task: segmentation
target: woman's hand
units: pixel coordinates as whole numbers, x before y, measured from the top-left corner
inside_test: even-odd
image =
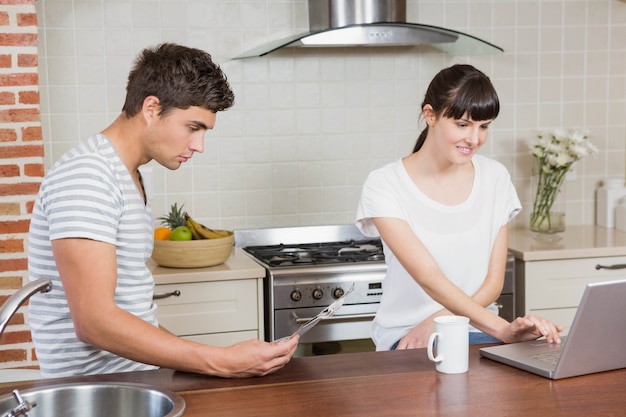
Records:
[[[433,314],[409,331],[400,341],[396,349],[398,350],[422,348],[427,347],[429,338],[434,331],[434,319],[439,316],[448,315],[453,314],[444,309]]]
[[[422,348],[427,347],[428,340],[430,336],[434,331],[434,321],[427,319],[410,330],[400,341],[396,349],[398,350]]]
[[[548,343],[561,343],[561,339],[559,333],[563,331],[563,327],[555,324],[550,321],[538,316],[528,315],[523,317],[519,317],[509,324],[502,339],[506,343],[511,343],[532,340],[545,336]]]

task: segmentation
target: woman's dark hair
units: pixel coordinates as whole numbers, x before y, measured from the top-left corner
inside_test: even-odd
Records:
[[[495,119],[499,112],[499,100],[496,92],[489,78],[482,72],[470,65],[459,64],[441,70],[433,79],[428,88],[421,106],[422,110],[428,103],[432,108],[437,118],[445,117],[457,120],[466,117],[479,121]],[[418,138],[412,152],[416,152],[422,147],[428,132],[428,124]]]
[[[214,112],[225,110],[233,105],[234,95],[222,70],[212,60],[210,55],[206,51],[169,43],[165,43],[152,48],[144,49],[138,56],[130,73],[128,79],[126,99],[122,109],[127,117],[132,117],[140,111],[145,98],[152,95],[158,97],[160,102],[160,114],[165,115],[174,108],[185,109],[193,106],[205,108]]]

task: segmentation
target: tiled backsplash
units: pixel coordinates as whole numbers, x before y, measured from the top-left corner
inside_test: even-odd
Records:
[[[428,82],[439,69],[458,62],[471,63],[490,75],[499,92],[503,108],[481,153],[499,160],[508,166],[525,209],[515,224],[528,225],[531,159],[525,143],[537,129],[564,126],[585,127],[591,132],[600,153],[577,164],[573,178],[566,183],[568,224],[594,223],[595,188],[604,177],[624,177],[626,137],[626,3],[615,0],[543,1],[408,0],[407,21],[449,27],[490,41],[505,49],[503,55],[453,56],[418,47],[281,51],[262,58],[231,60],[234,56],[262,43],[307,30],[308,25],[306,0],[216,0],[92,1],[48,0],[36,2],[40,29],[40,74],[42,113],[47,169],[68,147],[102,129],[118,115],[123,102],[126,77],[135,56],[143,47],[167,41],[207,49],[226,72],[236,93],[235,107],[218,115],[216,128],[207,135],[205,151],[175,172],[153,164],[154,186],[153,209],[157,217],[176,201],[207,225],[228,228],[352,223],[362,183],[369,171],[409,153],[423,124],[418,120],[419,106]]]

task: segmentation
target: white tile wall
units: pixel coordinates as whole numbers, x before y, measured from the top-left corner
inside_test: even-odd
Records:
[[[159,217],[172,202],[182,203],[196,217],[210,226],[231,228],[352,223],[362,183],[370,170],[409,153],[420,128],[417,117],[425,88],[438,69],[459,62],[472,63],[490,75],[499,92],[503,109],[482,152],[508,166],[526,210],[515,222],[527,226],[530,200],[529,179],[532,160],[524,144],[538,128],[569,126],[589,128],[601,152],[596,158],[585,159],[576,167],[574,179],[566,183],[568,224],[594,223],[594,192],[599,180],[608,176],[624,177],[626,137],[626,2],[615,0],[408,0],[407,20],[452,28],[483,38],[505,48],[505,54],[482,56],[454,56],[413,48],[309,51],[284,51],[262,58],[231,60],[236,55],[263,42],[304,31],[308,26],[306,0],[37,0],[40,31],[40,68],[42,110],[47,168],[70,146],[103,128],[117,116],[123,102],[126,76],[135,55],[144,47],[169,40],[208,50],[228,75],[237,97],[235,107],[218,115],[217,128],[207,135],[205,152],[175,172],[153,164],[154,212]]]

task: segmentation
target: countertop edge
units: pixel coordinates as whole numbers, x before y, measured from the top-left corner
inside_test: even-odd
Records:
[[[228,280],[250,279],[265,278],[265,269],[258,263],[249,256],[240,248],[234,248],[231,256],[222,264],[210,267],[198,268],[171,268],[159,266],[150,259],[147,264],[153,275],[156,285],[174,284],[178,283],[223,281]]]
[[[588,248],[584,249],[570,249],[566,250],[562,249],[545,250],[539,251],[520,251],[509,248],[509,252],[517,259],[523,261],[535,261],[558,260],[572,259],[591,258],[603,257],[626,256],[626,251],[622,248]]]
[[[535,234],[528,229],[509,229],[508,244],[509,252],[517,259],[523,261],[542,261],[589,258],[626,256],[626,233],[615,229],[592,225],[573,225],[567,227],[565,231],[553,240],[546,239],[542,240],[534,238]]]

